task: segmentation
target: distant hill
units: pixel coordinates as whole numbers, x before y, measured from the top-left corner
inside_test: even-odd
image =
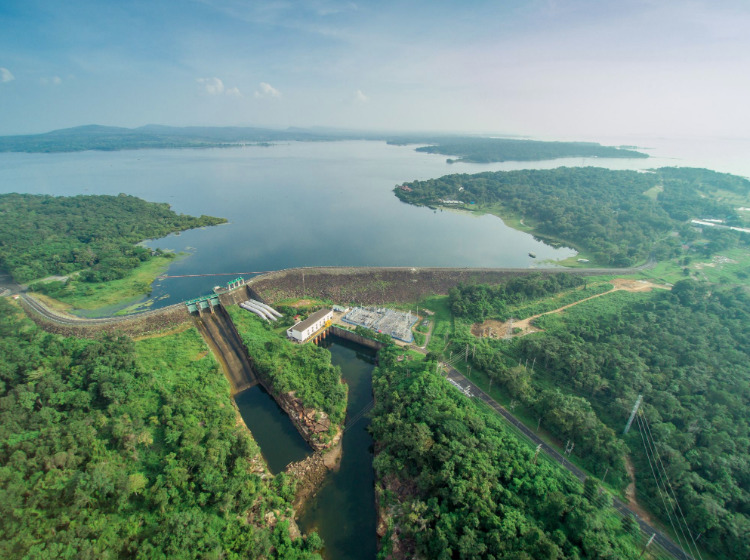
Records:
[[[241,144],[261,144],[285,141],[315,141],[376,140],[398,145],[419,144],[417,151],[455,156],[460,160],[473,162],[528,161],[569,157],[609,157],[644,158],[649,156],[636,151],[586,142],[547,142],[513,138],[492,138],[476,136],[463,136],[367,132],[318,127],[307,129],[300,128],[272,129],[249,127],[175,127],[153,124],[131,129],[97,125],[88,125],[31,135],[0,136],[0,152],[19,152],[44,153],[95,150],[107,151],[145,149],[229,147]]]

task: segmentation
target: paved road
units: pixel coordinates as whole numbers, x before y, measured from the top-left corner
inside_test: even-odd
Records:
[[[50,321],[61,325],[76,326],[98,326],[109,325],[127,322],[143,318],[168,312],[183,305],[182,303],[173,305],[159,309],[146,311],[127,315],[98,318],[81,318],[61,313],[48,307],[43,303],[27,293],[21,293],[20,297],[29,309]]]
[[[448,364],[442,364],[448,379],[468,396],[475,397],[481,400],[501,415],[536,445],[541,445],[541,449],[549,456],[564,467],[580,480],[584,481],[587,476],[583,471],[572,464],[561,454],[542,440],[529,428],[462,374]],[[689,555],[667,536],[642,519],[628,507],[626,503],[614,496],[612,497],[613,507],[622,515],[634,515],[642,531],[648,535],[656,534],[654,541],[675,558],[679,560],[694,560],[693,556]]]

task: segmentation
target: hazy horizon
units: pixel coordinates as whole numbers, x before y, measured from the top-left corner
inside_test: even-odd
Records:
[[[0,135],[39,133],[88,124],[133,128],[149,124],[180,126],[324,127],[371,131],[517,135],[543,139],[645,136],[746,137],[750,128],[750,108],[745,101],[750,88],[750,7],[746,1],[537,1],[400,2],[194,0],[177,2],[133,0],[115,3],[75,0],[63,4],[49,0],[9,0],[0,7],[3,32],[0,36]]]

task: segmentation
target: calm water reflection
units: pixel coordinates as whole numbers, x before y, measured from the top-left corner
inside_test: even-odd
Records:
[[[299,461],[311,454],[312,450],[296,429],[288,416],[262,386],[257,385],[236,395],[235,400],[244,421],[252,433],[253,437],[259,445],[262,453],[272,473],[276,474],[282,471],[289,463]]]
[[[306,532],[317,530],[326,545],[323,553],[325,560],[374,559],[376,555],[376,513],[374,503],[373,441],[367,429],[370,422],[366,415],[348,425],[343,437],[343,452],[340,469],[329,474],[322,489],[306,506],[299,519],[300,526]],[[336,337],[331,337],[321,343],[331,351],[333,364],[341,367],[343,376],[349,387],[347,418],[353,418],[366,407],[372,404],[372,373],[375,361],[373,352]]]

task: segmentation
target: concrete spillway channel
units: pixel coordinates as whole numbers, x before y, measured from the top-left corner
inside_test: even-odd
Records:
[[[199,331],[210,347],[221,364],[226,376],[232,387],[232,396],[257,384],[257,380],[251,366],[243,343],[232,322],[223,307],[215,307],[213,312],[204,312],[193,316],[194,320]]]

